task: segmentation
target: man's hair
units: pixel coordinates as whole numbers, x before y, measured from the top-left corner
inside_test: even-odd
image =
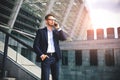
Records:
[[[54,15],[52,14],[48,14],[45,16],[45,20],[47,20],[49,16],[53,16],[54,18]]]

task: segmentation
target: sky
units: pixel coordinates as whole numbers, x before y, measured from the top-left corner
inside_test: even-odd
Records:
[[[85,0],[85,3],[90,13],[91,18],[92,20],[92,24],[94,29],[100,28],[104,28],[105,29],[109,27],[114,27],[115,28],[120,27],[120,0]]]
[[[92,21],[94,28],[105,27],[103,28],[110,27],[116,27],[120,26],[120,0],[85,0],[87,7],[88,5],[88,9],[90,12],[90,16],[91,14]]]

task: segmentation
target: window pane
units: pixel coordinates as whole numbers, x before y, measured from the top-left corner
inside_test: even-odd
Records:
[[[76,52],[75,50],[75,60],[76,66],[78,66],[82,65],[82,51],[81,50],[77,50]]]
[[[90,50],[90,65],[93,66],[97,66],[98,65],[98,61],[97,50],[96,49],[94,50]]]
[[[107,49],[105,52],[105,62],[107,66],[114,66],[114,49]]]

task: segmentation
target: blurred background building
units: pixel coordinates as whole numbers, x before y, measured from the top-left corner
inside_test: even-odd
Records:
[[[10,78],[18,80],[40,80],[41,69],[39,64],[35,62],[35,58],[36,54],[34,52],[32,48],[33,43],[36,32],[39,28],[43,28],[45,24],[44,21],[44,16],[49,13],[51,13],[55,15],[58,23],[59,23],[62,28],[66,33],[68,37],[67,41],[63,42],[60,43],[60,44],[62,51],[62,56],[60,74],[60,80],[114,80],[120,80],[119,73],[120,75],[119,65],[120,67],[120,46],[117,44],[120,42],[119,37],[120,30],[118,27],[118,39],[114,39],[114,28],[108,28],[107,31],[107,38],[108,39],[104,38],[104,31],[105,30],[101,29],[96,30],[97,38],[97,40],[94,40],[94,33],[95,33],[92,27],[90,16],[87,8],[83,0],[0,0],[0,54],[0,71],[1,77],[4,77],[8,79]]]

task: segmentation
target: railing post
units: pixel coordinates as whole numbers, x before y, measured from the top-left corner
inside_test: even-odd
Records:
[[[1,74],[3,79],[5,76],[5,70],[7,57],[8,46],[9,36],[7,33],[5,39],[4,51],[2,63],[2,73]]]

